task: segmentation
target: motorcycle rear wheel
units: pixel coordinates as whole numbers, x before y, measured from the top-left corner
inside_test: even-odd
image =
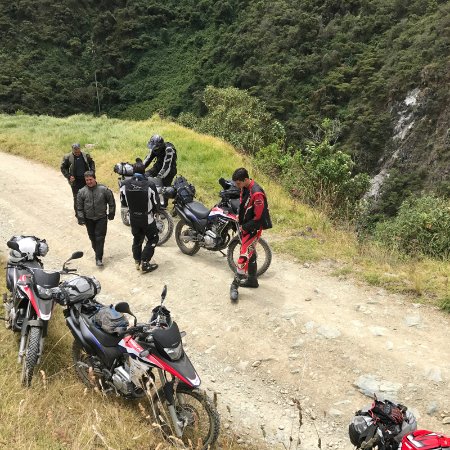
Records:
[[[211,448],[218,438],[220,427],[220,417],[214,405],[207,395],[196,389],[192,390],[185,386],[179,385],[176,390],[175,403],[175,408],[178,419],[188,422],[184,428],[181,439],[185,444],[189,444],[189,441],[197,448],[204,450]],[[156,422],[160,425],[165,438],[169,440],[171,436],[175,436],[170,415],[168,409],[163,388],[161,388],[153,395],[153,400]],[[202,448],[195,445],[201,442]]]
[[[34,369],[37,364],[39,358],[39,354],[42,331],[42,328],[36,327],[31,327],[27,337],[26,352],[23,357],[22,366],[22,372],[21,381],[23,386],[27,387],[31,387],[32,380],[34,373]]]
[[[180,219],[175,228],[175,237],[177,245],[184,254],[192,256],[196,254],[199,251],[200,247],[199,243],[194,241],[189,240],[188,241],[186,237],[195,231],[182,219]]]
[[[265,273],[268,269],[271,263],[272,259],[272,252],[270,247],[268,243],[262,237],[258,241],[256,248],[257,258],[257,275],[258,277]],[[236,235],[230,242],[227,253],[227,261],[230,268],[234,273],[236,272],[238,257],[239,259],[240,243],[239,239]]]

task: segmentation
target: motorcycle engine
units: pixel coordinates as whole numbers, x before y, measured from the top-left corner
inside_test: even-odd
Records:
[[[133,384],[131,381],[129,372],[122,366],[115,368],[112,378],[113,383],[116,389],[120,391],[123,394],[127,396],[132,395],[133,391]]]
[[[214,248],[217,244],[217,236],[215,232],[211,230],[207,230],[204,236],[204,241],[206,249],[207,248]]]

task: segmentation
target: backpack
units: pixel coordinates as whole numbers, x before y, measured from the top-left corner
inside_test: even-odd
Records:
[[[406,407],[400,404],[396,404],[388,400],[380,401],[374,395],[374,402],[370,407],[357,411],[349,425],[349,437],[352,444],[359,448],[364,443],[377,436],[379,440],[378,447],[381,450],[396,450],[403,436],[416,430],[417,426],[415,417]]]
[[[177,192],[177,197],[185,204],[193,202],[195,196],[196,190],[194,185],[190,184],[183,176],[179,176],[174,180],[173,186]]]

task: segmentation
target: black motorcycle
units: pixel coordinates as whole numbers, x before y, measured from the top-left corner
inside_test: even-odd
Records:
[[[157,246],[159,246],[167,242],[173,234],[174,226],[173,220],[166,208],[166,201],[163,195],[162,196],[163,187],[161,179],[157,178],[147,177],[149,179],[156,185],[160,200],[161,208],[159,212],[155,213],[155,220],[158,231],[159,239]],[[114,172],[119,175],[118,184],[120,189],[124,181],[133,175],[133,166],[129,163],[119,163],[114,166]],[[121,217],[122,221],[125,225],[130,226],[130,220],[128,207],[121,205]]]
[[[111,393],[130,399],[147,397],[150,402],[154,419],[166,438],[176,437],[186,443],[202,443],[201,449],[211,448],[219,435],[219,416],[214,405],[204,391],[199,390],[200,379],[184,350],[182,343],[184,332],[180,332],[177,323],[172,320],[170,313],[163,305],[167,291],[167,286],[163,290],[160,304],[152,310],[152,315],[148,323],[137,324],[137,320],[126,301],[107,307],[97,302],[94,297],[99,291],[99,286],[93,282],[93,278],[80,276],[61,284],[60,304],[67,306],[64,312],[66,323],[74,337],[72,353],[75,369],[78,376],[85,385],[91,388],[97,387],[106,393]],[[134,319],[134,325],[130,327],[123,313],[131,315]],[[159,388],[157,387],[154,371],[159,375]]]
[[[182,252],[188,255],[195,255],[201,247],[208,250],[221,252],[227,259],[230,269],[235,273],[239,256],[241,240],[241,233],[238,221],[239,191],[232,182],[220,178],[219,182],[223,188],[220,192],[221,201],[210,209],[199,202],[194,200],[195,196],[195,187],[183,177],[177,177],[172,187],[163,189],[163,195],[173,199],[174,208],[177,215],[180,219],[175,228],[175,238],[178,246]],[[272,252],[269,245],[265,239],[259,238],[256,248],[258,263],[257,276],[261,276],[269,268],[272,258]],[[226,248],[228,253],[223,253]]]

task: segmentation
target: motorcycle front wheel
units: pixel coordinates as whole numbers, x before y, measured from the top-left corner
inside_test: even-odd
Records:
[[[175,410],[178,424],[182,430],[182,435],[181,440],[186,444],[191,443],[195,445],[201,442],[202,447],[195,447],[204,450],[211,448],[218,438],[220,426],[220,420],[219,415],[214,405],[207,395],[198,390],[178,385],[175,397]],[[156,422],[160,425],[165,438],[169,440],[171,436],[176,436],[169,411],[163,388],[160,388],[153,396],[154,409]]]
[[[163,208],[160,212],[155,214],[155,219],[158,230],[159,237],[158,246],[159,246],[167,242],[170,238],[173,232],[174,228],[174,224],[173,219],[169,213]]]
[[[175,228],[175,236],[176,242],[181,251],[185,254],[192,256],[198,252],[200,248],[199,242],[192,240],[196,232],[182,219],[180,219]]]
[[[255,251],[257,255],[257,275],[258,277],[265,273],[269,267],[271,263],[272,259],[272,252],[270,247],[268,243],[263,238],[259,238]],[[240,247],[240,243],[239,239],[236,235],[230,242],[227,253],[227,261],[230,268],[235,274],[236,271],[238,258],[239,258]]]
[[[22,372],[21,381],[23,386],[27,387],[31,387],[32,380],[34,373],[34,369],[37,364],[39,358],[39,354],[42,331],[42,328],[36,327],[31,327],[28,334],[26,348],[22,363]]]

